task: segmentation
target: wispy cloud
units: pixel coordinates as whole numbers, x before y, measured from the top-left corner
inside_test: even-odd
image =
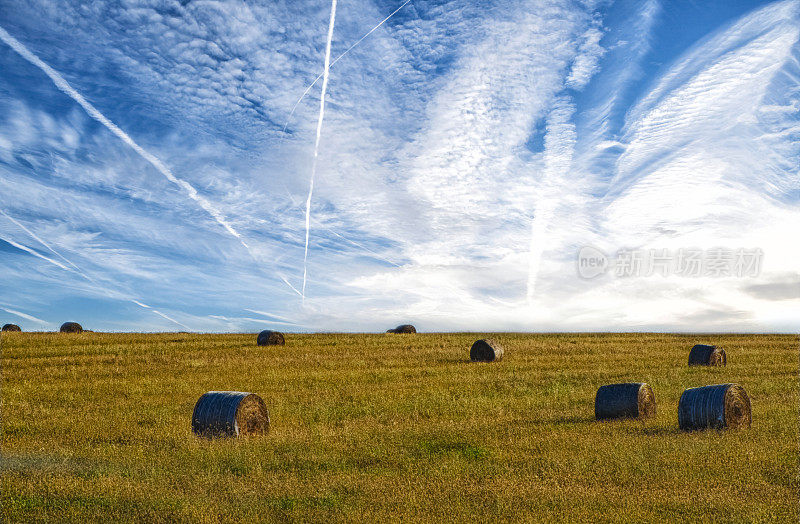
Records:
[[[797,0],[745,6],[715,1],[695,5],[707,15],[677,22],[680,6],[655,0],[602,2],[545,1],[354,2],[339,4],[330,57],[345,56],[330,72],[308,244],[308,301],[301,307],[306,198],[321,98],[314,88],[295,104],[319,71],[330,16],[329,3],[276,1],[265,5],[237,0],[166,4],[143,1],[82,3],[34,0],[7,6],[0,15],[0,25],[27,45],[28,58],[0,47],[0,181],[0,209],[14,220],[0,218],[0,236],[11,241],[0,254],[0,291],[10,303],[45,319],[53,305],[107,299],[102,287],[138,303],[119,301],[119,328],[171,329],[175,322],[203,331],[249,329],[286,321],[286,329],[373,330],[410,320],[423,329],[700,329],[776,329],[797,324],[784,313],[794,299],[772,300],[769,285],[792,271],[800,252],[787,239],[798,220],[800,139]],[[764,274],[748,281],[577,279],[573,257],[584,243],[612,252],[621,247],[759,246],[765,251]],[[234,235],[156,166],[153,160],[215,208]],[[79,101],[94,109],[149,156],[143,155]],[[35,59],[51,69],[53,84],[41,80]],[[64,85],[82,98],[65,104]],[[731,20],[717,27],[701,26],[711,20]],[[76,273],[76,267],[96,281],[97,287]],[[361,45],[351,46],[383,20]],[[238,243],[246,236],[251,255]]]
[[[87,113],[133,149],[138,154],[154,167],[160,173],[171,182],[183,189],[189,198],[195,201],[205,210],[227,231],[241,242],[244,247],[248,248],[240,233],[231,226],[220,211],[205,198],[199,194],[193,186],[184,180],[177,178],[168,167],[153,155],[144,149],[116,125],[107,118],[70,85],[61,75],[31,52],[20,42],[0,26],[0,39],[29,62],[43,71],[53,82],[57,87],[81,106]]]

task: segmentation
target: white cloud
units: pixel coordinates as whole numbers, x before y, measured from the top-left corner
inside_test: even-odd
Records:
[[[71,262],[104,287],[151,306],[131,313],[131,325],[148,326],[146,310],[157,307],[168,330],[172,321],[203,330],[249,329],[275,321],[310,329],[373,329],[409,320],[422,329],[575,329],[676,328],[786,325],[786,316],[733,281],[576,279],[573,256],[585,242],[603,248],[724,244],[765,249],[765,281],[790,270],[800,253],[786,241],[797,221],[798,160],[797,1],[776,3],[745,16],[702,41],[660,71],[649,88],[642,78],[660,8],[656,1],[602,3],[497,1],[489,5],[457,0],[434,6],[412,2],[332,68],[314,204],[309,259],[309,302],[302,309],[296,291],[302,275],[303,201],[308,184],[318,92],[311,90],[282,134],[283,123],[297,97],[319,72],[329,5],[285,2],[258,5],[236,0],[180,3],[140,0],[124,4],[36,2],[7,11],[7,25],[93,104],[214,205],[232,228],[246,237],[254,258],[141,158],[41,81],[0,101],[0,176],[5,184],[0,207],[16,220],[0,226],[3,237],[24,246],[31,237],[52,248],[55,262],[71,269]],[[53,264],[31,265],[31,256],[3,254],[2,269],[33,290],[49,286],[64,296],[102,294]],[[332,53],[336,55],[388,13],[366,2],[339,5]],[[35,14],[42,25],[25,25],[15,13]],[[59,53],[56,42],[81,42],[71,53]],[[631,85],[642,89],[642,99],[631,105]],[[29,304],[9,289],[14,304]],[[265,318],[240,315],[246,309]]]

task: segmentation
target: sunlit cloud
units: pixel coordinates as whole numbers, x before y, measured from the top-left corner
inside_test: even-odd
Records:
[[[795,281],[800,248],[792,242],[800,212],[800,2],[705,3],[528,1],[372,2],[339,3],[331,43],[331,62],[312,201],[305,211],[320,108],[320,88],[306,89],[321,72],[332,6],[323,2],[98,2],[34,1],[7,6],[0,14],[0,188],[0,290],[11,309],[39,318],[110,308],[118,318],[99,318],[96,329],[235,331],[258,329],[380,331],[406,321],[422,329],[495,330],[796,330],[799,299],[778,289]],[[614,277],[580,278],[576,272],[576,253],[587,244],[612,255],[619,249],[760,248],[765,253],[760,275],[746,278]],[[302,302],[306,224],[309,228],[306,293]],[[678,16],[681,9],[701,11],[704,16]]]

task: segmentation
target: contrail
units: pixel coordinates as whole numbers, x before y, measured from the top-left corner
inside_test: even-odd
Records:
[[[14,315],[18,316],[27,320],[33,321],[44,324],[47,324],[47,322],[43,320],[33,316],[10,308],[4,307],[0,307],[0,309]]]
[[[267,320],[262,318],[242,317],[230,317],[219,315],[209,315],[209,317],[226,321],[231,322],[229,321],[245,320],[243,321],[263,323],[266,321],[272,324],[284,324],[292,326],[299,326],[299,324],[292,322],[287,322],[272,320],[271,319]]]
[[[58,267],[67,271],[72,271],[71,269],[57,261],[42,254],[35,250],[24,245],[18,243],[6,238],[0,237],[0,240],[4,241],[13,246],[30,254],[49,262],[54,265],[58,266]]]
[[[291,284],[285,276],[279,273],[277,273],[278,277],[291,288],[294,292],[302,297],[303,297],[303,295],[300,291],[296,289],[296,287]]]
[[[66,271],[74,272],[90,282],[98,289],[110,297],[117,299],[121,298],[129,301],[139,306],[150,310],[162,317],[192,332],[192,329],[157,310],[148,305],[144,304],[121,293],[110,291],[88,275],[77,266],[53,248],[46,242],[23,225],[1,210],[0,213],[23,230],[53,253],[70,265],[72,269],[57,261],[44,255],[33,249],[8,239],[0,237],[0,239],[14,246],[48,262]]]
[[[307,260],[310,229],[310,219],[311,201],[313,192],[319,146],[324,115],[325,103],[325,99],[329,76],[330,60],[330,55],[335,19],[337,0],[332,0],[324,63],[323,82],[321,90],[320,104],[320,108],[317,125],[314,152],[309,190],[306,205],[306,213],[305,222],[306,230],[305,239],[304,262],[303,280],[301,296],[305,299],[305,292],[307,276]]]
[[[544,250],[547,231],[554,213],[555,206],[549,201],[550,195],[549,195],[541,206],[537,208],[531,225],[531,229],[529,255],[529,267],[527,287],[527,299],[529,304],[534,300],[536,287],[542,255]]]
[[[230,225],[219,210],[214,207],[210,202],[200,195],[192,185],[185,181],[176,177],[167,166],[163,164],[160,160],[137,144],[132,138],[107,118],[70,85],[60,74],[40,59],[0,26],[0,39],[26,60],[40,69],[52,80],[56,87],[74,100],[93,118],[102,124],[160,172],[164,177],[184,190],[192,200],[196,202],[220,225],[233,236],[249,251],[249,247],[242,238],[241,234]]]
[[[406,0],[406,1],[374,27],[355,42],[350,47],[331,62],[330,67],[331,67],[358,45],[371,34],[391,18],[399,11],[413,0]],[[294,105],[283,127],[283,131],[285,132],[288,126],[290,120],[293,114],[300,103],[318,81],[323,77],[325,73],[322,73],[307,87],[301,96]]]
[[[374,251],[363,245],[359,243],[347,238],[333,230],[327,227],[321,226],[326,230],[345,241],[350,243],[364,250],[373,255],[373,258],[381,260],[401,269],[403,266],[392,261],[382,256]]]
[[[325,226],[322,226],[318,220],[312,220],[315,224],[328,231],[338,237],[368,252],[373,255],[373,258],[385,261],[386,262],[399,268],[404,267],[380,255],[379,254],[363,245],[356,242],[338,233],[332,229]],[[287,196],[292,202],[293,206],[297,206],[297,202],[284,183]],[[301,294],[282,276],[281,277],[296,293]]]
[[[0,209],[0,213],[10,221],[48,249],[50,251],[72,267],[77,272],[82,276],[93,283],[97,284],[97,282],[86,274],[77,266],[53,248],[46,242],[30,230],[24,225]]]
[[[545,135],[543,185],[531,227],[529,258],[529,270],[527,286],[527,301],[529,305],[534,301],[537,281],[549,226],[557,208],[564,187],[568,187],[568,174],[573,161],[576,139],[575,125],[570,121],[575,111],[575,106],[569,99],[562,97],[556,100],[547,118],[547,130]]]
[[[297,324],[292,319],[264,311],[256,310],[245,308],[245,312],[246,311],[267,317],[273,317],[270,319],[277,319],[283,321],[288,324]]]
[[[177,321],[163,313],[148,305],[133,299],[128,299],[132,302],[139,306],[150,310],[160,316],[184,328],[189,331],[193,331],[192,329],[185,325]]]

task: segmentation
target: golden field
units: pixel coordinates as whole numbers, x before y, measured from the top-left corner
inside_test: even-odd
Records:
[[[254,335],[2,333],[2,510],[5,521],[234,522],[275,521],[497,521],[640,522],[647,521],[796,522],[800,511],[798,471],[799,348],[797,335],[542,334],[490,334],[506,348],[505,360],[490,364],[469,363],[470,344],[489,334],[287,334],[285,347],[257,347]],[[271,429],[267,437],[208,442],[191,434],[191,414],[198,397],[208,390],[235,390],[259,393],[270,409]],[[731,382],[743,384],[752,401],[753,427],[747,430],[683,432],[677,426],[677,403],[684,388]],[[655,392],[658,414],[650,421],[594,422],[594,396],[599,385],[627,381],[649,382]],[[722,368],[687,367],[690,346],[706,342],[725,347],[729,366]]]

